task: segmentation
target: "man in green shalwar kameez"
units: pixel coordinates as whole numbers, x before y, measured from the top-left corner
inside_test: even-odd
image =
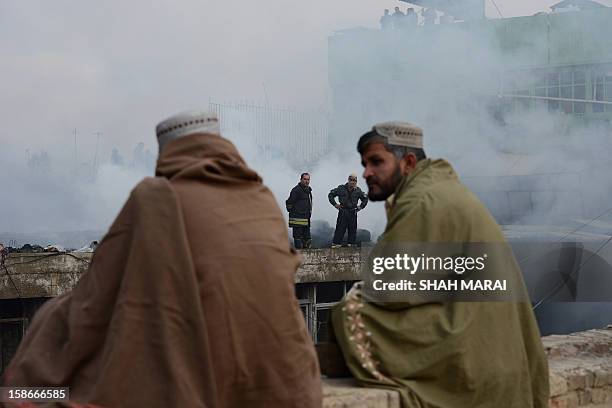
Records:
[[[399,390],[403,408],[467,408],[482,407],[543,408],[548,406],[549,387],[547,362],[536,323],[518,267],[510,251],[504,259],[498,261],[507,277],[516,282],[521,301],[473,302],[461,301],[412,301],[388,303],[366,300],[362,284],[358,283],[332,311],[332,322],[336,338],[350,372],[365,386]],[[484,205],[462,184],[448,161],[426,159],[422,146],[423,131],[410,123],[389,122],[375,125],[372,131],[362,136],[358,144],[371,201],[387,200],[387,226],[374,251],[382,246],[397,243],[494,243],[506,245],[503,233]]]

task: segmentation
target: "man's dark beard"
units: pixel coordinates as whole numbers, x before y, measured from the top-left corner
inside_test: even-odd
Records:
[[[395,169],[391,177],[387,180],[379,180],[372,177],[368,180],[368,185],[369,189],[368,194],[368,198],[373,201],[381,201],[386,200],[389,196],[393,194],[400,183],[403,177],[401,173],[400,166],[396,165]],[[369,185],[372,181],[379,187],[381,191],[377,193],[373,192]]]

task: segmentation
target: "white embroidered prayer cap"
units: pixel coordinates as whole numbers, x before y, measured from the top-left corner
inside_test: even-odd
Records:
[[[170,140],[184,136],[197,133],[202,133],[220,135],[220,127],[218,118],[216,113],[205,111],[185,111],[172,116],[159,123],[156,127],[156,133],[159,143],[160,149]]]
[[[390,145],[402,146],[423,149],[423,130],[415,125],[407,122],[392,121],[390,122],[384,122],[376,124],[373,126],[372,130],[382,136],[386,137]]]

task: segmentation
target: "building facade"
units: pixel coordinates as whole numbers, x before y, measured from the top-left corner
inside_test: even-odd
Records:
[[[612,196],[612,188],[602,176],[612,170],[608,152],[612,150],[612,41],[612,8],[602,7],[596,9],[497,19],[476,19],[445,24],[416,25],[399,29],[353,29],[335,33],[329,39],[329,78],[332,106],[329,143],[336,146],[354,145],[356,138],[378,121],[402,119],[413,122],[424,128],[426,136],[426,150],[451,161],[464,181],[482,198],[499,222],[505,224],[515,223],[534,214],[582,218],[596,217],[608,208],[606,197]]]

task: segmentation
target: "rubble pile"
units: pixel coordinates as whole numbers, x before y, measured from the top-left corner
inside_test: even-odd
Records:
[[[64,248],[63,246],[56,244],[52,244],[44,246],[33,244],[25,244],[20,247],[5,246],[0,242],[0,253],[3,259],[7,257],[9,253],[53,253],[76,252],[94,252],[99,243],[94,240],[88,245],[84,246],[79,249],[69,248]]]

